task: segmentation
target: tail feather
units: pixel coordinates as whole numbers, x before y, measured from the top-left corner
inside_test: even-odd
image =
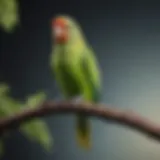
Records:
[[[80,117],[79,115],[77,119],[76,130],[76,139],[79,146],[85,149],[90,149],[91,147],[91,127],[88,119],[82,115]]]

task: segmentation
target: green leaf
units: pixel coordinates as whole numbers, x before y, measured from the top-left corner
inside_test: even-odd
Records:
[[[0,84],[0,117],[4,117],[12,115],[25,109],[29,107],[32,108],[38,107],[39,105],[45,101],[46,97],[45,93],[41,92],[34,94],[28,97],[25,103],[19,102],[21,101],[16,100],[9,96],[9,89],[8,85],[4,84]],[[29,140],[34,141],[38,143],[42,146],[48,151],[52,151],[51,150],[53,144],[53,140],[52,136],[49,131],[47,124],[43,121],[39,119],[34,119],[30,121],[25,123],[20,126],[20,132],[26,136]]]
[[[13,31],[13,30],[15,27],[19,22],[19,18],[18,5],[18,1],[16,0],[0,0],[0,26],[5,30],[3,31],[9,32]]]
[[[47,126],[46,123],[41,120],[36,119],[31,122],[29,122],[22,126],[20,130],[27,136],[30,140],[35,141],[42,145],[47,151],[51,151],[52,146],[53,144],[53,140],[52,136],[49,131]]]
[[[24,105],[20,101],[16,100],[11,97],[10,97],[9,93],[9,89],[10,89],[8,85],[5,83],[0,83],[0,117],[8,116],[16,113],[22,110]]]
[[[50,133],[48,129],[47,124],[43,121],[39,119],[35,119],[30,122],[28,122],[22,126],[20,130],[31,140],[33,141],[37,141],[40,144],[48,151],[50,151],[53,144],[53,139],[51,134],[50,136]],[[46,94],[44,92],[40,92],[35,94],[34,94],[30,96],[27,98],[25,106],[27,107],[34,108],[38,107],[40,105],[44,102],[46,98]]]
[[[2,95],[3,96],[6,95],[9,91],[9,86],[7,84],[3,83],[1,83],[0,86],[0,99]]]
[[[2,117],[12,115],[19,112],[24,108],[22,107],[23,105],[22,103],[17,101],[6,95],[7,96],[3,96],[0,100],[0,117]]]
[[[39,92],[39,93],[29,96],[27,100],[26,105],[27,105],[32,108],[38,107],[40,105],[46,100],[46,94],[43,92]]]

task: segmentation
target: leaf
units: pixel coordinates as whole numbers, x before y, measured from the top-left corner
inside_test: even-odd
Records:
[[[7,96],[3,96],[0,100],[0,117],[9,116],[19,112],[24,108],[22,107],[23,105],[22,103],[15,100],[6,95]]]
[[[18,4],[17,0],[0,0],[0,23],[1,27],[5,30],[3,31],[9,32],[13,31],[13,30],[15,27],[19,22]]]
[[[28,122],[22,126],[20,130],[31,140],[33,141],[37,141],[40,144],[48,151],[50,151],[53,144],[53,139],[51,134],[50,136],[50,133],[48,129],[47,124],[43,121],[39,119],[35,119],[30,122]],[[26,108],[28,107],[33,108],[37,107],[44,102],[46,98],[46,94],[44,92],[41,92],[34,94],[28,97],[25,104]]]
[[[35,141],[42,145],[47,151],[51,151],[51,150],[53,143],[53,139],[51,134],[50,134],[47,126],[46,123],[41,120],[36,119],[31,122],[29,122],[21,127],[21,129],[20,129],[30,140]]]
[[[46,94],[43,92],[39,92],[39,93],[29,96],[27,100],[26,105],[30,107],[30,108],[34,108],[42,104],[46,99]]]
[[[9,91],[9,86],[8,85],[4,83],[0,83],[0,99],[2,95],[3,96],[6,95]]]
[[[0,117],[5,116],[12,115],[10,114],[16,113],[14,112],[20,110],[21,106],[20,108],[21,104],[19,103],[17,103],[19,102],[10,97],[9,97],[8,93],[9,95],[9,89],[10,89],[8,85],[5,83],[0,83]]]
[[[42,103],[43,103],[46,98],[46,97],[45,93],[41,92],[34,94],[28,97],[25,103],[23,103],[19,101],[14,99],[8,95],[9,89],[9,87],[5,84],[0,84],[0,117],[4,117],[9,116],[21,111],[29,107],[32,108],[34,108],[38,106]],[[52,147],[53,143],[53,139],[52,136],[49,131],[47,124],[43,121],[39,119],[34,119],[29,122],[27,122],[24,124],[20,126],[20,132],[26,136],[29,139],[38,143],[42,146],[48,151],[50,151]]]

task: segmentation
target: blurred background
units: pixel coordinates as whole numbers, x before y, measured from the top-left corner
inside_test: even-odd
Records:
[[[10,84],[13,97],[23,99],[28,95],[34,93],[38,90],[44,90],[47,94],[49,99],[61,99],[61,95],[51,73],[49,66],[49,56],[51,52],[51,44],[50,19],[57,14],[62,13],[68,14],[76,18],[80,23],[89,42],[93,47],[102,69],[103,77],[103,91],[102,102],[121,108],[132,109],[147,117],[156,123],[160,123],[160,44],[160,3],[152,1],[148,2],[138,1],[105,1],[105,3],[95,0],[94,2],[69,0],[60,1],[56,0],[21,0],[19,5],[20,9],[20,23],[13,33],[9,34],[1,30],[0,33],[0,79]],[[74,137],[74,115],[62,115],[64,116],[47,117],[45,119],[54,138],[54,144],[52,153],[48,154],[38,145],[26,140],[23,136],[16,132],[6,142],[6,153],[3,160],[36,160],[61,160],[65,159],[72,160],[129,160],[159,160],[160,156],[160,144],[154,140],[150,139],[139,133],[121,126],[115,124],[105,123],[91,117],[93,128],[93,147],[91,151],[85,151],[81,149],[76,145]]]

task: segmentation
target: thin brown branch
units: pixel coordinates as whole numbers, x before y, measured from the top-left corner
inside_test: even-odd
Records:
[[[20,113],[0,120],[0,133],[1,135],[7,131],[15,129],[17,129],[21,124],[34,118],[42,117],[50,115],[60,114],[73,113],[81,113],[85,114],[89,116],[92,116],[117,123],[123,125],[127,126],[143,133],[147,135],[156,140],[160,141],[160,124],[159,126],[151,122],[147,119],[133,112],[123,110],[119,110],[115,108],[108,107],[107,105],[97,104],[99,105],[93,104],[82,103],[80,104],[74,104],[70,102],[46,102],[43,104],[35,109],[29,109],[24,111]]]

